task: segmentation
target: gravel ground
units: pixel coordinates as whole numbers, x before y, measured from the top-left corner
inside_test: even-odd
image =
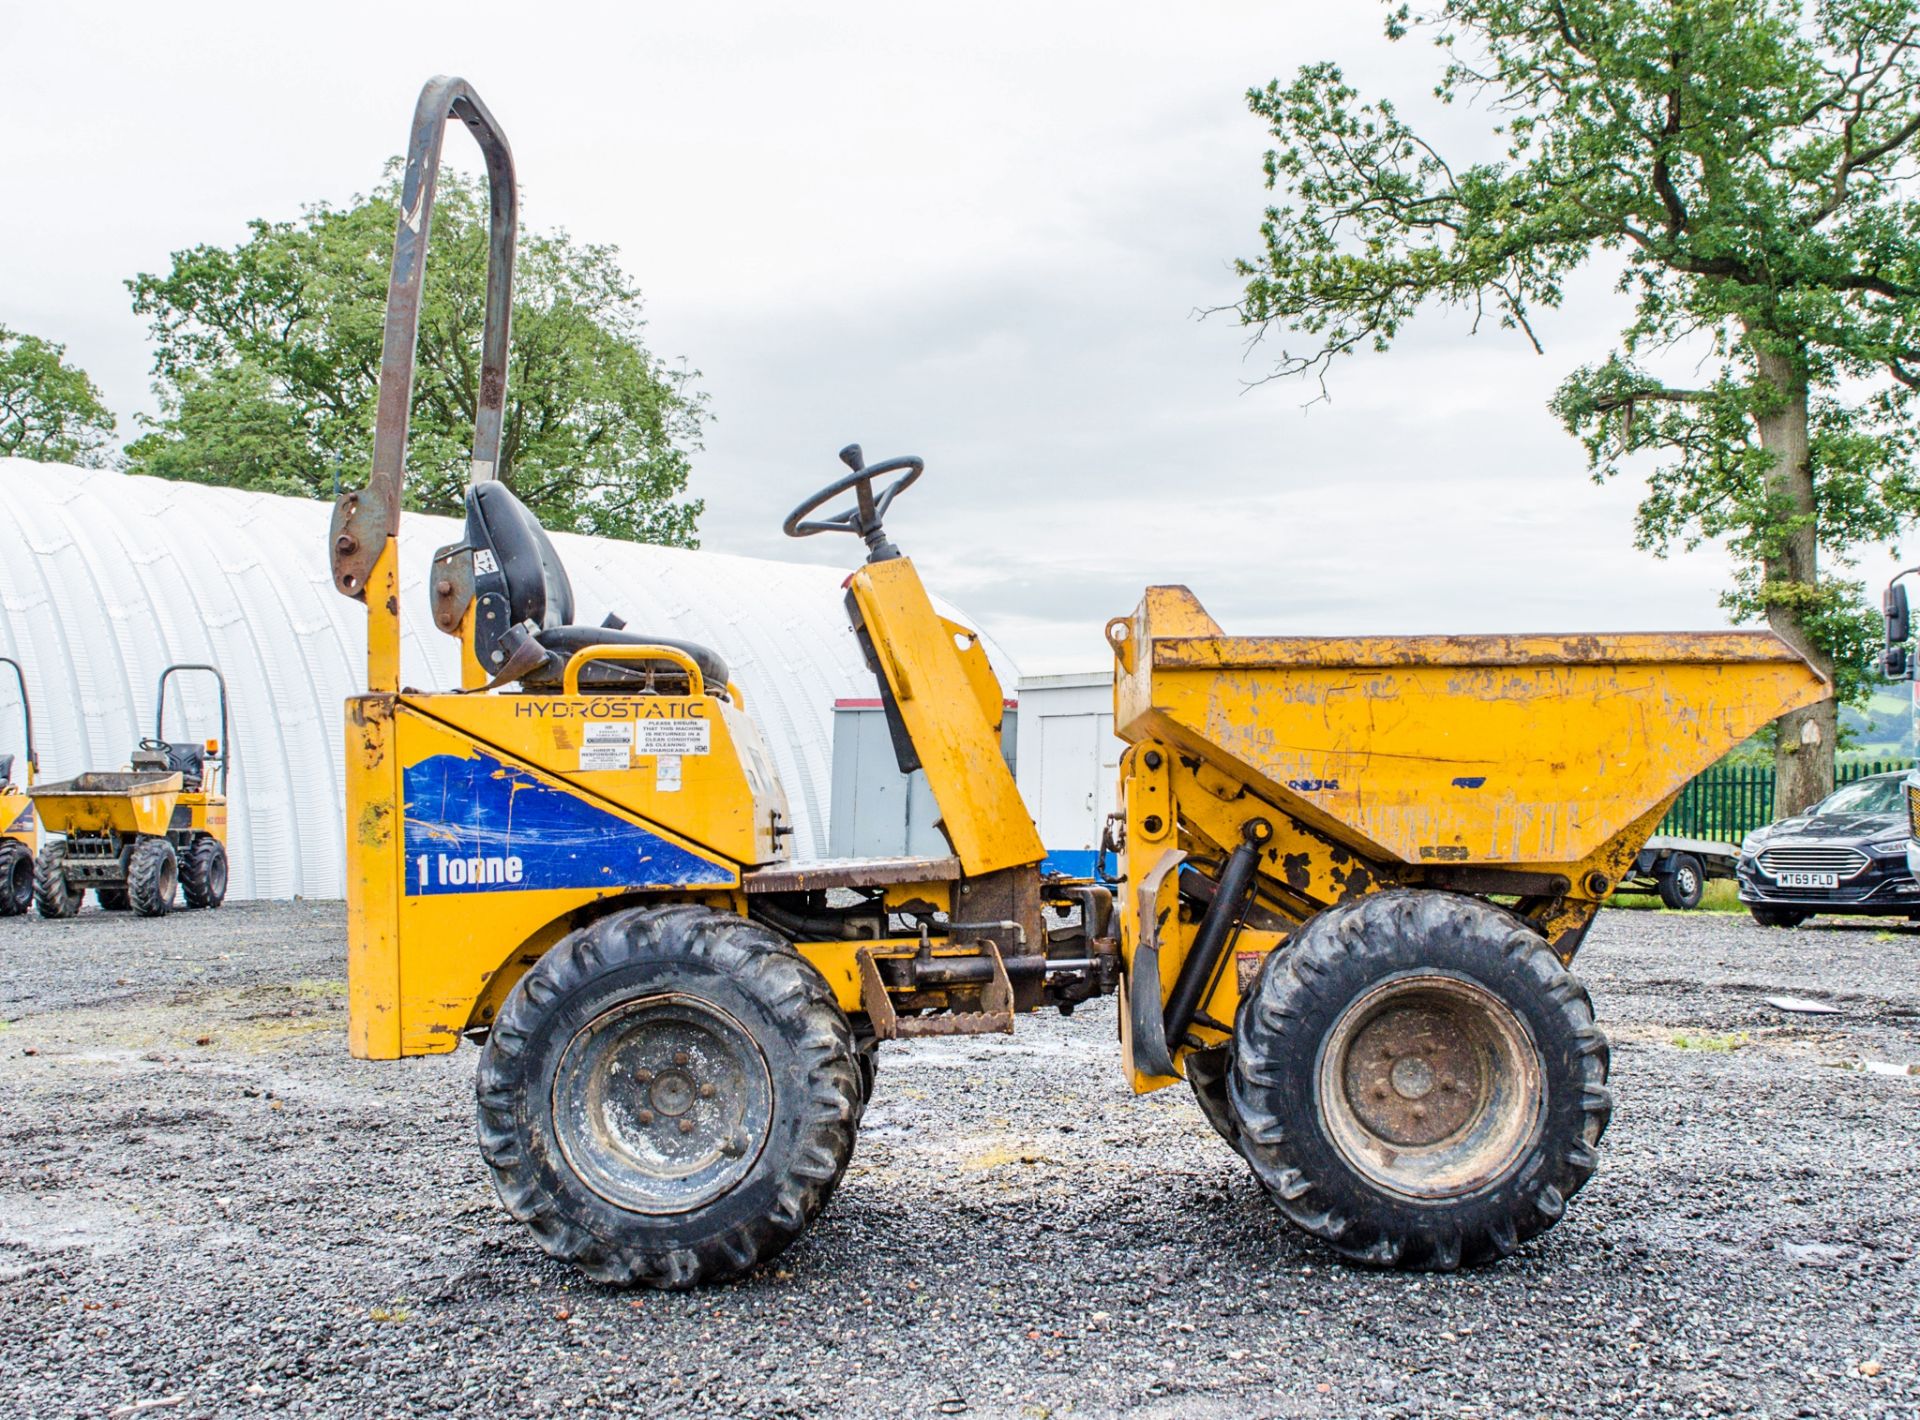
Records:
[[[1865,1068],[1920,1060],[1920,933],[1841,923],[1771,933],[1733,916],[1606,913],[1581,959],[1613,1041],[1617,1106],[1600,1171],[1558,1228],[1499,1267],[1446,1277],[1358,1273],[1288,1231],[1182,1090],[1133,1100],[1115,1070],[1111,1003],[1023,1022],[1014,1039],[889,1045],[854,1163],[831,1206],[803,1241],[752,1280],[687,1296],[602,1291],[548,1260],[496,1206],[472,1142],[472,1049],[421,1062],[358,1064],[345,1055],[340,907],[260,903],[148,922],[90,912],[68,923],[0,920],[0,1415],[476,1414],[1143,1416],[1920,1415],[1920,1080]],[[1790,1018],[1761,1000],[1779,990],[1831,1000],[1839,1016]]]

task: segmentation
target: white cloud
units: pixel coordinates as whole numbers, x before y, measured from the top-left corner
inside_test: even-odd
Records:
[[[1384,44],[1376,6],[842,5],[805,11],[781,4],[465,6],[454,12],[363,3],[301,8],[224,4],[126,7],[109,23],[88,7],[14,7],[2,38],[19,63],[0,97],[0,181],[17,205],[0,238],[0,319],[68,343],[124,416],[146,407],[148,349],[120,282],[194,241],[236,242],[247,219],[366,189],[401,140],[418,82],[434,71],[462,72],[477,84],[514,141],[529,221],[617,245],[648,294],[653,347],[702,368],[718,419],[695,469],[709,547],[845,561],[851,540],[783,541],[779,516],[834,473],[840,444],[926,455],[931,472],[896,508],[896,538],[1031,669],[1098,658],[1100,622],[1131,607],[1147,581],[1186,581],[1234,629],[1328,631],[1717,626],[1724,561],[1711,551],[1658,563],[1631,547],[1632,487],[1596,489],[1543,403],[1561,374],[1605,351],[1620,310],[1600,274],[1545,320],[1546,358],[1506,331],[1468,339],[1460,318],[1424,320],[1393,356],[1350,360],[1335,372],[1332,402],[1302,413],[1305,386],[1242,387],[1266,368],[1228,319],[1193,316],[1235,296],[1231,261],[1256,243],[1264,135],[1241,94],[1305,61],[1337,56],[1365,88],[1396,92],[1417,109],[1431,85],[1431,50]],[[1433,121],[1463,140],[1484,132],[1482,116],[1455,112]]]

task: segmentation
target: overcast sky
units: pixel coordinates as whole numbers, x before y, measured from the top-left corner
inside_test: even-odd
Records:
[[[101,386],[130,438],[135,414],[150,409],[150,347],[121,282],[193,242],[237,243],[248,217],[292,218],[304,202],[366,191],[401,144],[420,81],[436,71],[464,74],[485,97],[514,144],[527,221],[616,245],[646,294],[653,350],[699,367],[716,418],[693,468],[707,547],[852,564],[852,539],[783,540],[777,526],[788,507],[839,472],[835,450],[858,439],[873,459],[913,451],[929,465],[889,525],[935,586],[981,619],[1028,672],[1104,664],[1100,630],[1151,582],[1187,582],[1230,631],[1342,632],[1719,627],[1726,562],[1714,550],[1658,561],[1632,547],[1633,485],[1598,488],[1544,403],[1565,372],[1605,353],[1622,311],[1600,272],[1539,322],[1548,353],[1435,311],[1391,355],[1343,361],[1324,404],[1297,382],[1246,388],[1267,366],[1230,319],[1195,315],[1236,298],[1232,259],[1256,250],[1266,132],[1246,109],[1244,90],[1323,57],[1428,116],[1435,55],[1421,43],[1387,44],[1375,4],[771,4],[267,5],[243,4],[0,7],[9,79],[0,89],[0,322],[63,342]],[[1453,112],[1432,126],[1477,156],[1485,116]],[[470,143],[453,133],[447,151],[468,166]]]

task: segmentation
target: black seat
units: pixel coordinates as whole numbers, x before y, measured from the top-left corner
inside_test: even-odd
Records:
[[[667,637],[640,634],[613,626],[573,625],[574,598],[564,567],[537,517],[502,483],[487,480],[470,486],[466,498],[465,539],[473,554],[475,603],[474,642],[479,661],[497,675],[529,640],[547,654],[515,678],[531,689],[559,689],[567,661],[580,650],[601,645],[662,645],[685,653],[698,665],[709,693],[724,697],[730,676],[726,662],[709,648]],[[581,688],[604,692],[641,691],[685,682],[670,663],[594,662],[582,669]]]
[[[12,771],[14,760],[14,754],[0,754],[0,787],[12,783]]]
[[[181,773],[185,791],[198,791],[205,780],[205,749],[200,743],[175,743],[144,739],[132,757],[131,763],[135,769],[150,769]]]

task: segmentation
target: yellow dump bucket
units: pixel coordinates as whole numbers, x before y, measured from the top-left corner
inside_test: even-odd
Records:
[[[1117,659],[1115,732],[1130,743],[1153,738],[1196,754],[1290,814],[1376,861],[1424,865],[1576,864],[1677,795],[1686,782],[1769,721],[1830,695],[1829,682],[1786,643],[1766,632],[1320,638],[1226,636],[1185,587],[1151,587],[1134,615],[1108,624]]]
[[[122,835],[164,835],[183,788],[183,776],[177,772],[88,772],[67,780],[36,786],[28,791],[45,829],[62,834],[117,832]]]

